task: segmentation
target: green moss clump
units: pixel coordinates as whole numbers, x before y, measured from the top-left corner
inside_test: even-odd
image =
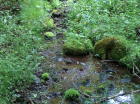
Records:
[[[45,32],[45,34],[44,35],[49,38],[55,37],[56,35],[54,33],[50,32]]]
[[[127,43],[128,43],[123,37],[117,36],[113,37],[115,36],[110,36],[112,37],[106,37],[101,40],[100,40],[95,43],[94,50],[94,54],[97,56],[101,57],[103,59],[112,59],[118,61],[126,55],[127,55],[128,51],[128,47]]]
[[[47,73],[43,73],[41,76],[42,79],[44,80],[48,80],[49,78],[49,73],[45,72]]]
[[[72,88],[70,89],[69,89],[66,91],[64,96],[66,100],[76,100],[80,95],[80,93],[76,90]]]
[[[54,20],[51,18],[46,18],[44,24],[44,26],[50,29],[51,28],[55,27]]]
[[[76,36],[71,36],[67,37],[63,46],[63,50],[64,54],[68,55],[79,56],[86,55],[90,53],[91,51],[92,53],[93,48],[92,44],[90,40],[85,38],[86,37],[81,37],[77,35],[78,36],[74,35]]]

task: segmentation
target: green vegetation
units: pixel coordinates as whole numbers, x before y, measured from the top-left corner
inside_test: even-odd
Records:
[[[15,13],[14,11],[16,11],[17,13],[18,9],[19,9],[19,6],[20,6],[19,3],[21,0],[0,0],[0,10],[4,11],[3,10],[10,10],[10,11]],[[14,10],[14,11],[13,10]]]
[[[43,73],[41,76],[42,79],[47,80],[49,79],[49,73]]]
[[[70,88],[72,89],[69,89],[66,91],[64,96],[66,100],[77,100],[77,99],[80,95],[80,94],[77,90]]]
[[[125,57],[120,60],[121,62],[125,64],[130,68],[136,67],[140,68],[140,62],[139,64],[140,60],[140,46],[136,45],[138,44],[140,43],[138,43],[136,44],[131,44],[131,50],[128,55],[125,56]],[[130,45],[130,44],[129,43],[129,45]]]
[[[51,2],[51,4],[54,8],[59,6],[61,3],[59,0],[50,0]]]
[[[140,95],[136,94],[138,95],[135,95],[135,102],[134,100],[135,104],[139,104],[140,102]]]
[[[3,0],[2,0],[0,6],[1,4],[0,11],[0,62],[0,85],[1,83],[0,90],[0,104],[13,104],[13,102],[16,96],[14,92],[18,92],[20,89],[24,88],[32,82],[34,78],[33,74],[34,68],[35,70],[38,66],[42,58],[38,53],[44,42],[43,38],[41,35],[41,30],[42,32],[44,28],[49,28],[53,26],[47,25],[49,27],[45,27],[43,24],[46,18],[50,17],[48,13],[50,9],[46,9],[44,8],[48,5],[54,8],[55,8],[53,4],[52,6],[48,1],[42,0],[7,0],[3,2]],[[15,8],[18,8],[18,12],[17,12]],[[51,20],[51,24],[52,22],[54,20]],[[16,12],[16,14],[14,13],[12,12]]]
[[[94,55],[99,56],[104,59],[105,58],[116,60],[126,65],[130,68],[132,68],[134,63],[135,64],[140,68],[140,66],[138,62],[139,60],[140,53],[139,40],[138,41],[139,37],[137,33],[136,35],[136,28],[138,28],[140,24],[139,18],[140,6],[140,2],[137,0],[87,0],[80,0],[75,3],[71,2],[71,9],[68,15],[68,28],[67,32],[70,33],[77,34],[81,37],[84,37],[91,40],[93,44],[93,47],[95,44],[94,51]],[[111,49],[112,50],[108,50],[108,54],[105,53],[106,48],[110,48],[105,46],[107,45],[111,45]],[[116,43],[115,44],[114,48],[111,44],[112,40]],[[111,39],[113,36],[115,39]],[[131,50],[132,51],[127,51],[127,50]],[[110,38],[111,40],[107,40]]]
[[[130,69],[135,68],[139,76],[140,62],[140,23],[139,19],[140,15],[140,0],[77,0],[75,3],[74,0],[69,0],[63,3],[66,9],[61,11],[61,8],[58,9],[61,3],[59,0],[0,0],[0,104],[13,104],[19,92],[31,84],[35,78],[34,73],[39,66],[43,57],[39,53],[42,48],[46,47],[53,44],[52,42],[48,43],[45,42],[44,37],[51,38],[55,37],[57,33],[65,32],[66,33],[63,48],[63,53],[66,55],[79,56],[83,56],[88,55],[92,53],[94,56],[98,56],[102,59],[108,59],[115,60],[124,64]],[[77,100],[80,95],[79,91],[72,88],[65,91],[64,98],[67,100]],[[55,32],[57,19],[63,19],[65,20],[60,22],[68,22],[63,27],[61,23]],[[41,76],[41,81],[48,80],[50,77],[49,73],[43,73]],[[93,95],[93,89],[83,89],[85,94]],[[66,65],[73,62],[66,59],[60,58],[59,61],[63,60]],[[67,17],[63,16],[63,15],[58,18],[53,15],[63,13],[67,13]],[[56,86],[59,86],[59,75],[58,78],[51,78],[56,81]],[[61,56],[60,50],[56,48],[56,52],[53,53]],[[68,68],[60,68],[66,71],[58,74],[63,74],[67,73]],[[75,66],[80,65],[84,67],[85,65],[79,61]],[[139,95],[135,100],[136,104],[139,104]],[[54,43],[60,44],[57,40]],[[71,77],[75,78],[80,79],[80,77]],[[53,20],[54,16],[56,21]],[[47,46],[44,46],[44,42],[45,43]],[[68,28],[62,28],[66,26]],[[80,71],[83,71],[83,67]],[[72,81],[76,81],[73,78]],[[52,65],[53,67],[56,65]]]

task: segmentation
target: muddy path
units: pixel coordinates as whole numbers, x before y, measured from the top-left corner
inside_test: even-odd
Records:
[[[64,38],[65,38],[63,33],[66,28],[65,21],[66,23],[66,17],[65,13],[68,11],[63,8],[59,9],[60,13],[52,15],[56,25],[56,28],[51,30],[51,31],[57,33],[56,37],[54,37],[50,39],[46,38],[46,44],[48,44],[48,49],[45,50],[40,52],[41,55],[45,57],[45,58],[35,73],[35,79],[33,84],[24,90],[19,93],[20,97],[16,100],[15,104],[92,104],[97,101],[98,101],[104,97],[106,97],[110,96],[130,90],[138,89],[140,88],[140,84],[138,83],[136,84],[137,79],[135,80],[131,75],[127,68],[121,66],[117,63],[104,61],[93,57],[92,55],[89,55],[81,57],[77,57],[67,56],[63,55],[62,46],[63,48]],[[73,101],[69,102],[64,100],[64,92],[70,88],[74,88],[80,91],[81,95],[79,99],[79,101],[75,102]],[[133,104],[133,95],[129,94],[128,95],[120,96],[110,100],[106,101],[106,104],[120,104],[122,103]],[[45,81],[44,82],[41,78],[41,74],[46,72],[50,74],[50,76],[49,80]],[[85,96],[88,95],[90,96]]]

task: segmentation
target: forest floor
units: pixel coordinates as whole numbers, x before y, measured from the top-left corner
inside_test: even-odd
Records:
[[[130,91],[135,89],[136,88],[140,87],[136,82],[135,78],[131,77],[130,72],[125,67],[121,66],[117,63],[105,60],[102,60],[95,58],[94,59],[92,55],[89,55],[81,57],[77,57],[67,56],[63,55],[63,44],[65,39],[64,34],[64,29],[66,29],[66,25],[65,24],[66,20],[66,16],[65,15],[67,11],[67,9],[59,9],[60,13],[52,15],[56,25],[56,28],[51,30],[51,31],[56,32],[56,36],[52,38],[47,38],[46,36],[46,43],[49,47],[45,50],[40,52],[41,55],[45,57],[45,58],[35,73],[36,78],[35,79],[31,86],[21,91],[19,94],[20,95],[15,102],[15,104],[91,104],[94,102],[100,101],[102,98],[112,96],[119,93],[124,93],[124,92],[129,90]],[[70,88],[74,88],[80,91],[81,95],[78,101],[76,102],[69,102],[64,100],[64,92]],[[129,94],[121,96],[105,101],[109,104],[118,104],[125,103],[132,104],[133,100],[133,96],[132,94]],[[49,80],[45,81],[44,82],[41,78],[41,74],[46,72],[50,74],[50,76]]]

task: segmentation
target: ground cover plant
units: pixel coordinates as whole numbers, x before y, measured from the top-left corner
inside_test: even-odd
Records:
[[[1,83],[0,90],[0,103],[3,104],[9,104],[13,103],[17,95],[14,93],[17,92],[21,89],[24,88],[32,82],[34,78],[33,73],[34,69],[36,69],[42,58],[38,53],[39,49],[41,49],[42,45],[43,41],[44,42],[41,31],[45,28],[49,28],[49,26],[44,26],[43,21],[44,23],[45,19],[50,17],[48,12],[52,9],[50,8],[55,8],[58,4],[58,2],[52,1],[53,5],[48,1],[44,0],[8,0],[4,1],[2,0],[0,6],[0,58],[0,85]],[[16,10],[16,14],[12,12],[15,8],[19,8],[18,13]]]

